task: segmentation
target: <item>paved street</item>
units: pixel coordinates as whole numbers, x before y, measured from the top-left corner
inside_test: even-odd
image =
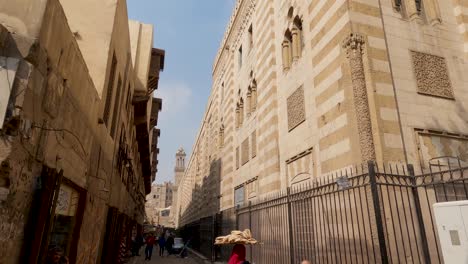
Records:
[[[144,253],[139,257],[129,262],[131,264],[147,264],[145,263],[154,264],[196,264],[199,262],[195,261],[192,257],[185,258],[183,259],[175,256],[170,256],[168,257],[166,256],[162,258],[158,256],[156,249],[157,249],[156,247],[153,253],[157,253],[155,254],[157,255],[153,254],[151,261],[145,261]],[[143,253],[143,249],[142,247],[141,253]]]

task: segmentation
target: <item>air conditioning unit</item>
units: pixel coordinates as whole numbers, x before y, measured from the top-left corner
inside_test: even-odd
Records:
[[[2,129],[5,118],[12,88],[19,62],[19,59],[15,58],[7,57],[0,57],[0,129]]]
[[[438,203],[434,204],[434,215],[436,222],[438,234],[444,260],[444,263],[449,264],[468,264],[468,200],[463,201]]]

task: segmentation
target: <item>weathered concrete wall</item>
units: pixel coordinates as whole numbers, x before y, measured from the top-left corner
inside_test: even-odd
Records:
[[[18,1],[1,0],[0,3],[1,8],[0,13],[0,23],[4,26],[11,32],[16,33],[12,37],[19,40],[18,41],[15,46],[21,51],[23,56],[26,56],[29,52],[30,47],[38,37],[42,26],[43,17],[48,0],[16,0]]]
[[[68,23],[76,38],[78,44],[85,60],[89,68],[89,72],[101,99],[105,90],[106,72],[108,69],[108,61],[112,54],[109,50],[110,45],[113,34],[114,25],[116,17],[117,7],[118,0],[107,0],[101,1],[85,0],[81,1],[65,0],[60,0],[66,15]]]

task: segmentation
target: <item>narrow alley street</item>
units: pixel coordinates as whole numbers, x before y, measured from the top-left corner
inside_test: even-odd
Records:
[[[200,264],[241,263],[264,264],[361,263],[468,264],[468,0],[26,0],[0,0],[0,264]],[[159,257],[159,250],[163,251],[188,253],[186,259],[175,255]],[[152,260],[145,260],[144,248],[154,246]],[[133,257],[139,247],[141,256]]]
[[[160,257],[155,250],[153,253],[156,253],[156,255],[153,255],[151,261],[145,261],[145,257],[144,254],[136,258],[129,262],[131,264],[143,264],[147,263],[152,264],[195,264],[200,263],[197,260],[192,257],[182,258],[180,258],[176,256],[170,256]],[[143,248],[142,250],[141,254],[142,253],[143,253]]]

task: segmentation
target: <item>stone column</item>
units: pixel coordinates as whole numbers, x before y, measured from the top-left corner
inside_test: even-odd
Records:
[[[406,14],[410,20],[416,19],[420,19],[419,15],[419,11],[417,10],[416,1],[414,0],[404,0],[404,1],[405,6]]]
[[[426,14],[428,20],[431,25],[434,25],[442,23],[441,22],[440,12],[438,4],[435,0],[424,0],[424,10]]]
[[[291,32],[292,34],[292,49],[293,59],[295,62],[298,58],[299,59],[301,51],[301,45],[300,32],[298,28],[296,27],[294,27]]]
[[[357,126],[359,134],[359,139],[362,158],[363,161],[368,161],[376,159],[375,149],[373,139],[372,126],[367,91],[364,66],[363,61],[363,55],[364,37],[358,34],[352,33],[343,43],[343,47],[346,51],[349,60],[351,71],[351,75],[353,90],[353,96],[357,121]]]
[[[283,69],[286,70],[290,69],[290,49],[290,42],[288,41],[283,41],[282,45],[282,49],[283,65]]]

